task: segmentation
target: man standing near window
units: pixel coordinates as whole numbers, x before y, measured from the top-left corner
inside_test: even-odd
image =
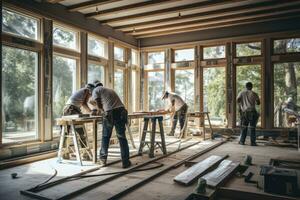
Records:
[[[170,133],[167,135],[172,136],[174,136],[175,131],[178,119],[179,119],[180,126],[180,130],[183,131],[185,124],[188,107],[187,105],[180,96],[175,93],[171,93],[167,91],[166,91],[163,96],[162,99],[168,99],[170,106],[167,110],[167,111],[171,111],[170,112],[174,110],[172,125]]]
[[[257,146],[256,141],[256,135],[255,131],[257,122],[259,117],[259,113],[257,112],[255,107],[256,105],[260,105],[260,100],[258,94],[252,91],[253,85],[251,82],[247,82],[246,85],[246,89],[238,94],[237,100],[238,106],[239,104],[239,109],[241,120],[241,134],[239,144],[244,145],[248,130],[248,125],[250,125],[251,141],[251,146]]]
[[[92,95],[93,102],[94,100],[99,110],[103,111],[103,125],[102,142],[100,152],[100,164],[105,167],[108,154],[109,143],[112,133],[113,127],[115,126],[118,139],[120,144],[121,156],[122,160],[123,168],[127,168],[131,166],[131,163],[129,159],[129,151],[128,142],[125,135],[126,125],[128,118],[128,113],[124,106],[119,97],[114,90],[104,87],[103,88],[103,84],[98,81],[94,81],[95,88]],[[93,114],[98,111],[93,111],[92,115]]]

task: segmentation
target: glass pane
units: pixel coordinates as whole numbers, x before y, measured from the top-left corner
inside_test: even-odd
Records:
[[[175,93],[182,97],[183,100],[188,104],[190,112],[194,110],[194,70],[192,69],[188,69],[190,70],[176,70],[175,73]]]
[[[88,83],[92,83],[96,80],[98,80],[102,83],[104,84],[105,79],[104,76],[105,78],[104,71],[104,66],[96,64],[89,63],[88,66]]]
[[[115,60],[124,61],[124,49],[123,48],[115,47],[114,48],[114,58]]]
[[[295,118],[291,115],[285,112],[284,111],[284,107],[298,112],[300,111],[300,62],[296,62],[294,63],[279,63],[274,65],[274,127],[292,127],[294,121],[295,123]]]
[[[53,29],[53,44],[56,45],[66,48],[73,49],[77,50],[77,37],[78,37],[76,32],[69,30],[64,29],[55,26]]]
[[[261,55],[261,42],[251,42],[253,43],[249,43],[237,44],[236,47],[236,56],[239,57],[252,56]]]
[[[54,55],[53,58],[53,113],[53,133],[54,137],[59,135],[60,127],[55,125],[55,119],[61,117],[63,110],[64,107],[66,102],[73,92],[75,92],[76,88],[76,60],[59,56]]]
[[[124,83],[125,85],[124,78],[124,74],[123,70],[117,69],[116,71],[115,69],[114,80],[114,89],[119,96],[122,101],[124,102]]]
[[[280,54],[283,53],[287,53],[300,52],[300,38],[292,38],[290,39],[275,40],[274,43],[274,53]]]
[[[37,82],[38,54],[35,52],[24,50],[3,46],[2,55],[2,137],[3,143],[19,142],[23,141],[34,140],[38,138],[37,129],[38,126],[37,121],[37,114],[38,110],[37,101]]]
[[[132,59],[132,63],[133,65],[137,65],[138,63],[138,55],[136,51],[132,50],[131,53],[132,51],[132,56],[131,54]]]
[[[212,125],[222,126],[226,125],[226,100],[225,95],[226,97],[225,86],[225,68],[223,67],[220,67],[216,68],[204,68],[204,83],[203,87],[204,97],[204,111],[209,112],[210,112],[210,118]],[[207,120],[205,123],[208,124]]]
[[[190,49],[187,49],[175,50],[175,62],[186,61],[194,61],[194,48]]]
[[[165,55],[164,52],[149,52],[148,55],[148,64],[160,64],[164,63],[165,59]]]
[[[136,100],[137,96],[136,97],[137,93],[137,87],[136,83],[137,79],[137,71],[133,71],[131,72],[132,76],[132,110],[133,112],[137,111],[136,107],[137,108],[136,102],[137,104]]]
[[[252,90],[257,93],[260,99],[261,99],[261,86],[262,88],[261,81],[261,66],[259,65],[243,65],[241,66],[237,66],[236,73],[236,94],[238,95],[241,91],[245,90],[245,84],[248,82],[252,82],[253,86],[253,88]],[[240,123],[240,117],[238,111],[238,104],[237,106],[237,110],[236,114],[237,118],[237,124],[239,127]],[[256,108],[259,113],[260,113],[261,108],[262,107],[258,106]],[[258,126],[260,126],[261,122],[261,117],[260,117],[258,122]]]
[[[39,20],[17,13],[4,9],[2,9],[2,28],[3,32],[5,32],[13,34],[32,39],[37,40],[38,38]]]
[[[203,50],[203,58],[206,59],[216,59],[225,58],[225,46],[217,46],[213,47],[204,47]]]
[[[88,37],[88,54],[91,55],[99,57],[106,57],[105,55],[106,43],[104,41],[98,40],[94,38],[90,37]]]
[[[164,90],[164,72],[148,72],[148,99],[149,111],[154,111],[159,109],[163,109],[165,104],[164,103],[164,102],[161,98],[163,94]]]

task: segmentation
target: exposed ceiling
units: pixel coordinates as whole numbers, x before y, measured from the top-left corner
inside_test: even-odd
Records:
[[[201,30],[260,22],[298,17],[300,16],[300,0],[151,0],[61,0],[47,0],[51,3],[59,3],[63,5],[71,12],[81,12],[87,18],[92,18],[96,19],[102,24],[108,25],[127,34],[132,35],[136,38],[143,38]]]

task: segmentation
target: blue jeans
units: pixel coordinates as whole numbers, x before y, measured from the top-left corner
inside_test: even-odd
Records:
[[[173,121],[171,129],[170,135],[174,135],[176,127],[176,126],[179,119],[180,129],[181,130],[183,129],[186,118],[186,115],[188,108],[187,104],[184,104],[179,110],[174,113]]]
[[[256,142],[256,126],[259,116],[260,115],[256,112],[258,111],[246,111],[241,113],[241,132],[240,141],[241,143],[245,143],[246,138],[248,130],[248,126],[250,125],[250,132],[251,144],[255,144]]]
[[[127,111],[124,107],[120,107],[106,112],[104,115],[103,120],[103,128],[102,139],[102,143],[100,151],[100,159],[106,160],[108,155],[108,150],[113,128],[115,126],[117,137],[119,141],[121,153],[121,156],[123,164],[127,164],[129,161],[129,148],[125,133],[126,129],[126,125],[128,117],[128,115]]]

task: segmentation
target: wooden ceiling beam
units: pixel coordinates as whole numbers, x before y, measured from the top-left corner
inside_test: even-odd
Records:
[[[180,0],[153,0],[151,1],[141,2],[133,4],[123,6],[115,8],[104,10],[102,11],[89,13],[85,14],[85,17],[89,18],[94,17],[100,17],[104,16],[117,14],[121,12],[129,12],[133,10],[142,9],[157,5],[161,5],[167,3],[179,1],[182,1]]]
[[[63,1],[65,0],[47,0],[48,3],[58,3]]]
[[[226,22],[234,20],[241,20],[257,18],[264,17],[268,17],[276,15],[287,14],[294,13],[300,11],[300,4],[297,6],[273,9],[268,10],[256,11],[251,13],[247,13],[235,14],[224,17],[224,16],[213,18],[206,20],[202,20],[187,22],[179,23],[175,23],[164,26],[160,26],[155,28],[149,28],[138,30],[134,30],[126,31],[124,32],[133,35],[145,34],[164,31],[172,30],[180,28],[189,28],[199,26],[207,25],[217,23]]]
[[[231,1],[225,0],[216,0],[214,1],[208,1],[195,3],[187,5],[170,8],[169,8],[158,10],[142,13],[130,15],[129,16],[119,17],[111,19],[105,20],[100,20],[100,23],[106,24],[120,22],[126,22],[132,20],[144,19],[147,18],[152,17],[169,14],[180,13],[178,12],[189,11],[199,9],[203,9],[212,8],[217,6],[228,5],[240,2],[249,2],[249,4],[252,4],[264,1],[273,1],[271,0],[229,0]]]
[[[211,11],[200,13],[193,14],[189,15],[184,15],[179,18],[180,17],[175,17],[171,18],[163,19],[153,21],[145,22],[134,24],[119,26],[112,26],[114,29],[123,31],[127,32],[129,31],[136,30],[135,31],[140,29],[157,27],[165,25],[183,22],[187,22],[207,19],[219,17],[224,17],[235,14],[248,13],[255,11],[259,11],[264,10],[279,8],[287,6],[300,5],[300,2],[294,1],[289,1],[283,2],[279,0],[280,1],[268,2],[264,2],[259,4],[253,5],[249,5],[241,6],[233,8],[228,8],[215,11]]]
[[[120,1],[122,0],[91,0],[93,1],[84,2],[77,4],[72,5],[67,7],[68,10],[71,11],[78,11],[89,8],[103,5],[116,2]]]
[[[215,24],[210,25],[206,26],[193,27],[188,29],[187,28],[183,29],[174,30],[170,31],[165,31],[156,33],[140,35],[134,37],[138,39],[143,38],[155,37],[159,36],[175,34],[182,33],[197,31],[211,29],[228,27],[233,26],[250,24],[254,23],[258,23],[262,22],[280,20],[294,18],[299,18],[300,20],[300,14],[298,13],[291,15],[286,15],[267,18],[265,17],[259,19],[255,19],[241,20],[230,22]]]

